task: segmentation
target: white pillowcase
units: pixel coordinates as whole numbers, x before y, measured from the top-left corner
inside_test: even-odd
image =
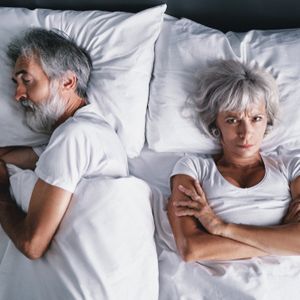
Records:
[[[262,67],[266,68],[276,79],[277,84],[279,88],[280,98],[280,113],[278,126],[266,136],[263,144],[262,149],[266,151],[271,151],[275,149],[279,146],[288,150],[296,149],[300,149],[300,107],[299,103],[300,99],[300,62],[299,58],[300,48],[300,29],[290,29],[286,30],[278,30],[262,31],[256,30],[248,32],[242,41],[241,46],[244,50],[245,61],[250,62],[255,61]]]
[[[133,157],[139,154],[144,144],[145,137],[145,117],[149,91],[149,87],[154,57],[154,44],[159,34],[166,5],[161,5],[135,14],[120,12],[88,11],[81,12],[73,11],[59,11],[38,9],[32,10],[17,8],[0,8],[0,58],[3,62],[0,77],[2,105],[0,113],[0,125],[2,129],[0,140],[0,146],[17,145],[39,145],[46,141],[47,137],[34,133],[25,125],[23,111],[21,107],[14,100],[14,87],[10,80],[11,72],[5,52],[7,45],[13,36],[25,28],[32,26],[50,29],[56,28],[65,32],[81,46],[88,50],[93,62],[93,69],[88,92],[88,100],[98,104],[105,118],[115,129],[119,135],[129,156]]]
[[[197,80],[197,73],[207,67],[208,63],[217,59],[237,59],[238,57],[231,45],[227,36],[223,33],[217,30],[209,28],[194,22],[187,19],[182,19],[178,20],[170,18],[166,18],[155,48],[156,52],[153,79],[150,86],[150,96],[147,117],[147,129],[146,134],[149,148],[156,151],[187,151],[205,153],[214,152],[219,147],[212,140],[200,132],[192,119],[186,117],[182,110],[188,97],[195,91]]]
[[[186,118],[182,111],[186,101],[191,93],[195,90],[197,80],[196,73],[201,77],[201,70],[207,66],[210,61],[217,59],[234,59],[249,63],[256,62],[262,67],[266,68],[275,78],[278,84],[280,93],[281,116],[279,125],[265,137],[262,147],[262,151],[269,152],[275,150],[279,145],[288,148],[300,148],[300,107],[297,103],[300,93],[300,87],[298,83],[300,78],[300,62],[299,58],[300,44],[300,29],[269,31],[251,31],[244,33],[229,32],[225,34],[217,30],[209,28],[186,19],[176,20],[169,19],[165,21],[162,31],[156,46],[156,55],[153,80],[150,87],[150,97],[147,116],[147,140],[150,149],[157,151],[182,151],[204,153],[213,153],[218,151],[219,145],[201,133],[192,119]]]

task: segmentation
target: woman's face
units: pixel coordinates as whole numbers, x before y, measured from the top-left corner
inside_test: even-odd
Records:
[[[267,117],[264,100],[258,103],[249,105],[248,109],[243,112],[233,112],[235,111],[220,112],[217,117],[216,123],[221,133],[221,142],[224,152],[233,155],[237,157],[246,158],[251,156],[257,154],[259,150],[266,131],[267,123]]]

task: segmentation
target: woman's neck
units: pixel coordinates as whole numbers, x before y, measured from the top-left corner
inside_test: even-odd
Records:
[[[263,165],[263,161],[259,152],[252,156],[248,157],[237,157],[233,155],[230,155],[225,152],[224,152],[218,156],[215,157],[215,162],[219,165],[225,167],[237,168],[242,169],[246,169],[255,168]]]

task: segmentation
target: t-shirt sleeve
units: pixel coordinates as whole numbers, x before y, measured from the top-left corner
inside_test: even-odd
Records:
[[[69,127],[65,128],[62,125],[62,128],[57,128],[53,134],[46,149],[41,155],[38,161],[35,171],[38,177],[47,183],[64,189],[73,193],[78,183],[88,170],[91,158],[91,142],[88,135],[84,133],[86,129],[82,129],[78,126],[75,128]],[[98,154],[100,159],[104,155],[99,148]]]
[[[187,155],[178,160],[173,169],[171,173],[170,178],[175,175],[180,174],[188,175],[195,179],[199,179],[198,172],[199,158],[195,156],[191,156]]]
[[[300,176],[300,157],[296,156],[294,157],[285,157],[284,160],[287,170],[288,174],[288,177],[289,181],[293,181],[294,180],[299,176]]]
[[[36,155],[40,157],[41,155],[45,150],[47,146],[47,144],[43,144],[43,145],[36,146],[32,148]]]

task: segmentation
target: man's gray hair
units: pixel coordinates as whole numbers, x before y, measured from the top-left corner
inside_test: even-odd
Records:
[[[208,136],[215,137],[214,132],[216,128],[216,121],[218,113],[222,111],[233,111],[242,112],[246,110],[250,104],[257,103],[264,100],[267,114],[267,132],[273,125],[278,116],[279,98],[277,85],[273,76],[264,70],[256,66],[250,66],[234,60],[219,60],[213,64],[201,75],[196,93],[192,98],[193,105],[196,109],[196,120],[204,130]]]
[[[60,80],[69,71],[74,72],[77,78],[76,92],[81,98],[86,98],[87,87],[90,76],[92,65],[90,57],[85,50],[81,48],[73,41],[69,38],[64,33],[40,28],[30,28],[21,35],[10,42],[7,49],[7,54],[12,63],[15,64],[18,58],[22,56],[31,58],[34,57],[38,59],[44,71],[50,80]]]

